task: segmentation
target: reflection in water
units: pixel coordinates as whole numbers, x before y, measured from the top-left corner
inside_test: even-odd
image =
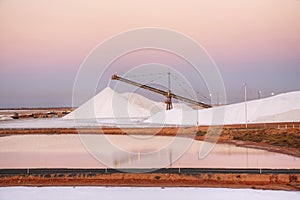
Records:
[[[150,139],[139,139],[126,136],[116,135],[86,135],[86,139],[91,140],[87,150],[81,141],[83,139],[76,135],[23,135],[19,136],[0,137],[0,168],[18,168],[41,167],[50,168],[55,167],[84,168],[104,168],[108,167],[119,168],[147,168],[174,167],[190,167],[205,168],[209,167],[220,168],[299,168],[300,164],[300,159],[292,156],[255,149],[238,147],[226,144],[217,144],[209,155],[201,160],[198,153],[201,146],[202,142],[191,140],[187,138],[177,138],[175,143],[173,137],[159,136],[154,136]],[[88,151],[93,152],[92,156]],[[184,146],[188,146],[187,150]]]

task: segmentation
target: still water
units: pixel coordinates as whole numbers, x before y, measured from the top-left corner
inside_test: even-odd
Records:
[[[209,167],[218,168],[300,168],[300,158],[292,156],[250,148],[244,148],[226,144],[216,144],[206,157],[199,156],[199,152],[201,152],[205,146],[203,142],[193,140],[188,138],[160,136],[147,136],[107,135],[22,135],[18,136],[12,136],[0,137],[0,168],[83,168],[104,168],[108,167],[115,168],[150,168],[173,167],[194,167],[205,168]]]

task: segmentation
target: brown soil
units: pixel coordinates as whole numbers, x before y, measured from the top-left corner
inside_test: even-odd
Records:
[[[20,119],[39,118],[47,118],[58,117],[62,117],[71,112],[75,109],[67,107],[62,107],[60,108],[10,108],[8,109],[4,108],[0,108],[0,114],[2,115],[6,115],[10,116],[15,119]]]
[[[18,175],[6,177],[2,177],[0,180],[0,186],[144,186],[167,187],[210,187],[243,188],[263,189],[286,190],[300,190],[300,174],[277,174],[279,175],[271,174],[200,174],[196,175],[176,174],[166,174],[152,173],[140,174],[119,173],[115,174],[77,174],[76,176],[72,176],[65,174],[58,178],[54,173],[45,177],[38,175]]]
[[[286,154],[298,157],[300,157],[300,129],[292,128],[283,129],[269,128],[237,128],[228,126],[223,128],[222,132],[218,140],[218,143],[226,143],[233,144],[237,146],[253,148],[266,150],[268,151]],[[204,140],[208,136],[206,131],[202,127],[197,133],[195,137],[196,140]]]

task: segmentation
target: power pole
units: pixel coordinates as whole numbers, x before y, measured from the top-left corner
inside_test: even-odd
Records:
[[[171,92],[171,84],[170,75],[171,75],[169,71],[168,74],[168,91]]]
[[[171,75],[169,71],[168,74],[168,91],[166,97],[167,98],[165,102],[166,104],[166,110],[171,110],[172,108],[172,103],[171,88],[171,84],[170,75]]]
[[[196,123],[197,129],[196,129],[198,132],[199,120],[199,112],[198,114],[199,110],[199,106],[197,106],[196,113],[197,111],[196,115],[197,119]]]
[[[247,128],[248,127],[248,123],[247,120],[248,122],[247,115],[247,84],[245,81],[243,85],[244,85],[244,95],[245,109],[245,127]]]
[[[259,90],[258,93],[258,99],[261,99],[261,95],[262,91]]]

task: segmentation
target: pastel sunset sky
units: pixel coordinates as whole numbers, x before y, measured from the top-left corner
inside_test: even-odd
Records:
[[[204,47],[216,63],[223,77],[229,102],[241,101],[240,95],[243,82],[247,82],[251,98],[257,98],[257,91],[261,90],[264,97],[284,92],[300,90],[300,0],[185,0],[153,0],[149,1],[141,0],[112,0],[108,1],[90,0],[40,0],[0,0],[0,107],[31,107],[72,106],[72,90],[77,71],[85,58],[93,48],[111,36],[131,29],[143,27],[159,27],[175,30],[192,38]]]

